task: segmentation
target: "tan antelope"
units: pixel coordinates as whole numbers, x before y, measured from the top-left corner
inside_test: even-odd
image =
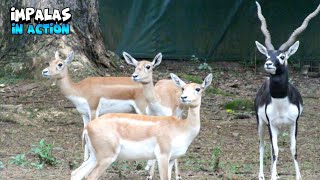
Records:
[[[256,95],[255,103],[255,107],[258,126],[259,141],[260,161],[259,180],[265,180],[263,169],[264,143],[265,126],[267,125],[269,132],[271,143],[271,179],[274,180],[278,179],[276,164],[277,166],[279,148],[277,142],[278,141],[277,137],[282,127],[289,127],[290,131],[290,138],[291,144],[290,148],[295,168],[296,180],[302,180],[298,164],[296,144],[298,125],[298,121],[303,109],[303,100],[298,90],[289,82],[288,67],[288,58],[298,50],[299,45],[299,41],[295,41],[297,36],[305,30],[310,20],[318,14],[320,10],[320,3],[317,9],[306,17],[301,26],[294,31],[286,42],[282,44],[278,50],[275,49],[271,42],[271,37],[267,27],[266,21],[262,13],[260,4],[256,1],[258,18],[261,20],[261,30],[265,37],[265,47],[256,40],[256,45],[259,51],[267,57],[264,67],[270,76],[263,84]]]
[[[145,97],[144,99],[142,86],[138,83],[132,81],[131,77],[89,77],[76,83],[71,80],[68,73],[68,67],[73,59],[74,53],[70,52],[65,60],[60,59],[58,50],[55,52],[55,58],[49,62],[49,66],[42,71],[42,76],[55,80],[65,97],[73,103],[81,115],[85,126],[93,119],[102,114],[116,112],[122,113],[135,112],[139,114],[145,114],[146,104]],[[85,148],[85,158],[87,158],[87,148]]]
[[[182,109],[181,104],[179,98],[181,94],[181,88],[177,87],[172,80],[159,80],[154,87],[153,78],[153,69],[161,63],[162,59],[162,54],[158,53],[155,57],[152,62],[146,61],[138,61],[126,52],[123,52],[123,55],[127,63],[136,67],[135,71],[132,75],[132,79],[137,82],[141,83],[143,87],[143,92],[147,102],[147,110],[146,108],[147,115],[162,116],[175,116],[181,119]],[[150,169],[150,176],[146,179],[152,179],[154,172],[156,160],[152,161],[148,161],[148,166],[147,164],[146,170]],[[175,171],[176,179],[181,179],[178,167],[178,162],[176,159],[175,166]]]
[[[198,134],[200,130],[200,109],[202,92],[211,84],[213,74],[209,74],[204,80],[202,84],[191,83],[187,84],[174,74],[170,74],[173,81],[183,90],[180,99],[181,103],[188,108],[188,114],[186,119],[181,120],[174,116],[149,116],[145,115],[120,113],[114,114],[106,114],[89,123],[85,128],[83,132],[83,140],[88,144],[90,156],[81,166],[72,172],[71,176],[71,180],[79,180],[85,177],[90,180],[97,180],[113,162],[117,160],[127,160],[156,159],[158,163],[161,180],[167,180],[171,178],[171,171],[175,159],[185,154],[188,148],[194,139]]]

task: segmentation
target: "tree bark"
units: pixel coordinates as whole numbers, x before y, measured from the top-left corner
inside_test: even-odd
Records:
[[[23,57],[28,57],[28,59],[33,59],[39,57],[43,57],[43,59],[50,59],[54,56],[54,51],[59,50],[59,51],[74,50],[77,55],[84,55],[90,63],[100,75],[104,75],[107,68],[115,68],[116,66],[111,57],[113,54],[106,50],[100,28],[98,12],[99,6],[98,0],[52,0],[48,1],[28,0],[18,0],[14,1],[10,0],[1,0],[0,5],[0,66],[12,61],[25,61]],[[11,35],[10,8],[13,6],[17,8],[32,7],[40,9],[49,8],[50,10],[54,9],[62,9],[66,7],[70,7],[72,16],[71,25],[71,34],[66,36],[56,35],[17,35]]]

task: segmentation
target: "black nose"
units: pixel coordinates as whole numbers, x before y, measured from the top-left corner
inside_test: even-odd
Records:
[[[268,66],[274,64],[271,62],[269,62],[265,64]]]
[[[42,71],[42,73],[49,73],[47,72],[49,71],[46,70]]]
[[[132,75],[133,78],[137,78],[139,76],[135,74]]]
[[[187,98],[187,96],[181,96],[182,101],[183,100]]]

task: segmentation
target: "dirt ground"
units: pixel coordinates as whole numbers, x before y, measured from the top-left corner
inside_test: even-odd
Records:
[[[83,124],[80,115],[60,92],[58,86],[52,86],[50,81],[44,80],[21,80],[14,83],[7,83],[0,90],[0,179],[69,179],[71,171],[81,165],[83,157],[83,152],[81,142],[81,136]],[[226,111],[225,103],[237,99],[248,99],[253,101],[255,94],[262,83],[266,75],[263,71],[254,74],[253,69],[243,68],[240,64],[230,63],[216,63],[210,64],[213,68],[214,80],[211,90],[206,93],[202,101],[201,116],[201,129],[185,156],[179,159],[183,179],[195,179],[199,180],[212,179],[257,179],[259,164],[258,140],[255,115],[251,110],[242,110]],[[299,121],[299,128],[297,146],[301,172],[303,179],[308,180],[320,179],[320,105],[319,107],[320,97],[319,79],[309,78],[290,71],[290,80],[299,88],[304,100],[304,111]],[[199,63],[164,61],[159,67],[154,70],[155,80],[163,78],[169,78],[169,73],[173,72],[183,76],[181,79],[204,78],[207,72],[198,70]],[[128,163],[124,162],[115,163],[107,171],[101,179],[145,179],[147,174],[144,170],[145,161]],[[278,165],[278,172],[281,179],[294,179],[294,166],[289,148],[290,144],[288,133],[281,133],[279,143],[280,149]],[[42,138],[48,143],[53,144],[53,155],[57,158],[58,164],[54,166],[45,165],[42,169],[37,169],[30,164],[38,159],[29,152]],[[26,154],[27,164],[20,166],[10,163],[12,157],[22,153]],[[122,72],[110,72],[110,75],[130,75],[134,68],[125,66]],[[270,177],[269,166],[270,162],[267,158],[265,169],[266,179]],[[269,157],[269,144],[268,135],[266,135],[266,158]],[[74,76],[77,72],[69,72]],[[83,77],[74,77],[75,80]]]

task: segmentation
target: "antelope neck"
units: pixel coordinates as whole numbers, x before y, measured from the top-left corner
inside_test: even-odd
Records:
[[[147,102],[149,103],[153,103],[158,102],[158,99],[156,94],[154,88],[153,80],[152,79],[149,83],[143,84],[143,92]]]
[[[199,133],[200,127],[200,105],[192,107],[189,107],[188,112],[187,118],[185,120],[181,120],[188,124],[189,128],[194,129],[193,134],[194,132],[194,136],[195,136]]]
[[[68,96],[70,92],[71,94],[72,92],[74,83],[70,78],[67,70],[65,74],[62,78],[58,79],[57,80],[57,84],[60,88],[65,96]]]
[[[283,98],[288,96],[288,84],[289,86],[288,77],[288,72],[286,68],[284,71],[285,72],[279,73],[281,74],[270,75],[270,84],[269,86],[271,97],[276,98]]]

